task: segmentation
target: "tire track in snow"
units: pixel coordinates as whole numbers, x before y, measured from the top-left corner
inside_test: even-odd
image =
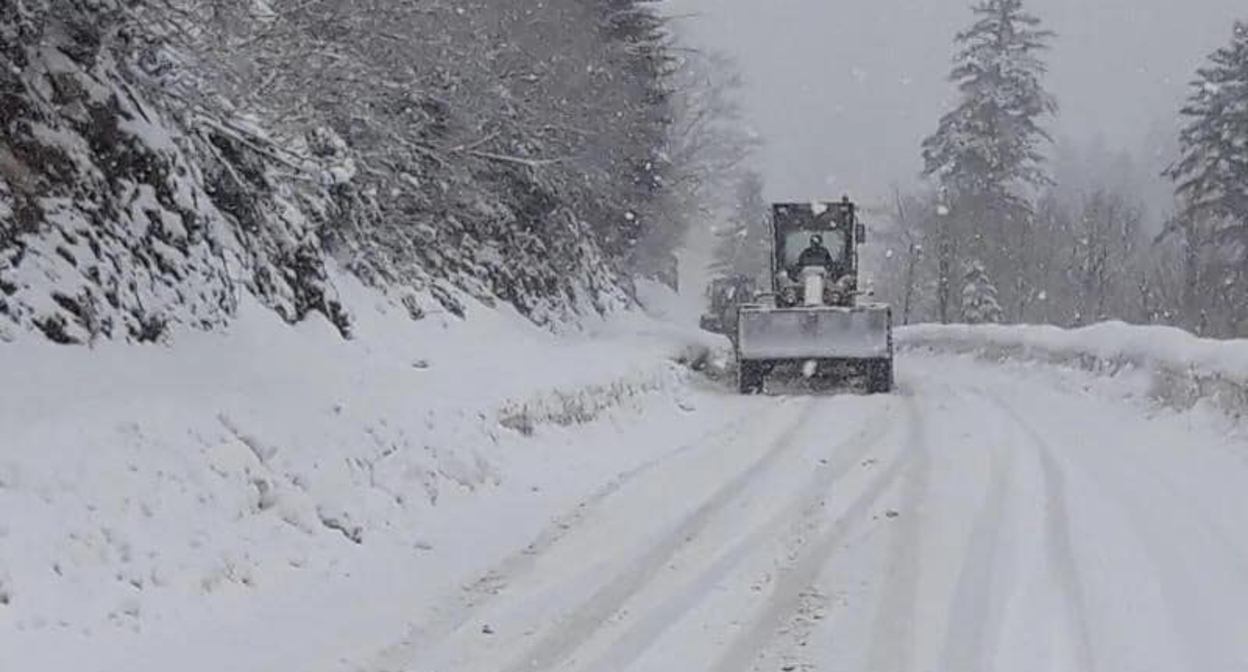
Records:
[[[573,508],[554,518],[528,545],[509,555],[474,581],[443,602],[434,618],[413,627],[403,641],[382,652],[370,668],[381,670],[399,669],[411,663],[413,656],[462,628],[501,595],[509,584],[528,575],[542,556],[579,527],[602,503],[637,479],[681,455],[709,446],[718,445],[720,441],[738,434],[747,423],[760,420],[756,417],[739,419],[617,475]],[[786,406],[778,405],[767,412],[765,418],[778,413]]]
[[[787,506],[720,555],[683,587],[647,613],[620,636],[607,651],[582,669],[594,672],[617,672],[636,662],[664,633],[668,628],[690,612],[736,568],[753,554],[773,543],[785,533],[797,542],[796,549],[805,544],[805,537],[817,531],[826,512],[823,506],[827,492],[848,475],[877,446],[887,437],[892,428],[887,423],[872,421],[865,428],[832,449],[827,459],[827,465],[816,468],[813,476]]]
[[[1118,510],[1132,529],[1143,553],[1142,560],[1152,568],[1151,573],[1163,604],[1163,618],[1167,625],[1163,631],[1175,637],[1179,655],[1186,659],[1177,669],[1199,671],[1228,668],[1213,659],[1213,654],[1223,648],[1193,614],[1201,613],[1191,602],[1193,586],[1180,584],[1166,578],[1190,572],[1193,566],[1176,553],[1177,541],[1173,536],[1159,534],[1156,513],[1135,504],[1141,494],[1133,488],[1123,489],[1122,474],[1128,469],[1139,475],[1151,476],[1156,488],[1168,489],[1162,478],[1141,464],[1118,457],[1112,467],[1094,461],[1084,461],[1084,468],[1096,472],[1097,480],[1115,489],[1104,501]],[[1180,496],[1177,501],[1190,505],[1187,498]],[[1170,507],[1167,514],[1183,508]],[[1017,411],[1006,409],[1017,418]],[[1037,436],[1040,445],[1046,444]]]
[[[1023,430],[1038,453],[1042,470],[1046,495],[1046,533],[1050,564],[1061,593],[1072,650],[1074,668],[1084,672],[1094,672],[1098,669],[1087,615],[1086,594],[1079,574],[1070,527],[1070,518],[1065,475],[1049,444],[1037,430],[1016,410],[999,397],[984,395],[990,401],[1003,410],[1010,419]]]
[[[873,622],[867,669],[873,672],[902,672],[910,669],[915,631],[915,606],[917,602],[919,577],[921,573],[922,524],[919,513],[930,483],[931,457],[926,441],[926,423],[917,410],[912,410],[907,443],[917,447],[911,450],[914,457],[911,469],[906,478],[899,511],[901,519],[893,534],[888,555],[890,564],[887,574],[888,579]]]
[[[797,419],[773,442],[765,453],[749,467],[717,490],[693,512],[682,520],[674,529],[628,564],[629,568],[601,587],[587,600],[549,625],[547,633],[533,646],[503,668],[501,672],[526,672],[551,670],[598,631],[627,600],[653,580],[681,549],[694,541],[716,516],[745,491],[758,476],[775,465],[797,445],[797,440],[817,406],[816,399],[807,400]]]
[[[1209,636],[1209,631],[1200,620],[1201,609],[1193,607],[1192,596],[1193,586],[1179,583],[1167,578],[1191,572],[1196,566],[1185,561],[1177,552],[1175,536],[1158,535],[1156,514],[1132,504],[1131,494],[1120,491],[1106,500],[1119,511],[1131,528],[1143,554],[1142,561],[1151,568],[1151,576],[1163,603],[1162,613],[1167,626],[1163,631],[1173,636],[1177,652],[1185,659],[1183,664],[1171,669],[1190,670],[1194,672],[1227,668],[1212,661],[1212,655],[1223,648]]]
[[[873,507],[904,473],[912,458],[926,449],[921,440],[907,442],[886,469],[874,478],[865,489],[825,530],[814,545],[807,545],[794,563],[780,573],[762,612],[749,629],[737,636],[711,668],[712,672],[749,672],[788,619],[799,609],[803,593],[817,582],[835,551],[854,530],[856,526],[868,517]],[[907,396],[908,414],[911,423],[922,424],[915,402]]]
[[[1229,564],[1239,569],[1238,575],[1248,585],[1248,551],[1238,543],[1239,537],[1233,534],[1221,523],[1217,514],[1222,512],[1211,509],[1204,500],[1189,495],[1174,478],[1174,473],[1160,471],[1148,461],[1136,461],[1131,464],[1136,470],[1150,478],[1162,489],[1169,493],[1174,499],[1187,502],[1186,516],[1191,527],[1206,531],[1208,537],[1220,546],[1227,557],[1235,558],[1235,562]]]
[[[1007,516],[1008,496],[1015,455],[1010,449],[998,446],[990,451],[990,479],[985,499],[981,505],[967,543],[967,548],[946,621],[948,627],[938,669],[947,672],[982,672],[990,669],[990,661],[985,655],[995,650],[1000,638],[1001,615],[994,613],[999,606],[993,599],[997,575],[998,553],[1001,546],[1003,523]]]

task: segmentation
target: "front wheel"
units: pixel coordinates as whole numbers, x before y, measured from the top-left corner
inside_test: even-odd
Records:
[[[739,362],[738,367],[738,385],[740,394],[760,394],[764,391],[765,373],[765,366],[763,363],[744,360]]]
[[[894,389],[894,372],[892,359],[884,359],[870,362],[867,368],[867,391],[871,394],[888,394]]]

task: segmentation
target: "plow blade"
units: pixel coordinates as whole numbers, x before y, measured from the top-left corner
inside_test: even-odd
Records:
[[[739,357],[744,360],[799,360],[806,359],[867,360],[889,359],[892,355],[891,330],[891,310],[885,306],[863,306],[854,308],[823,307],[780,309],[745,307],[739,313]]]

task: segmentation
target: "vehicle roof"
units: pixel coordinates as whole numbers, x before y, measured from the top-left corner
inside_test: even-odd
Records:
[[[855,209],[855,205],[847,200],[836,202],[816,203],[773,203],[773,223],[777,232],[783,231],[816,229],[831,230],[841,228],[851,224]]]

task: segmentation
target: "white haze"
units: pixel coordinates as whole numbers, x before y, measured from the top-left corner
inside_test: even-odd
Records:
[[[934,130],[941,112],[954,101],[954,90],[946,79],[953,51],[952,36],[970,22],[969,0],[672,0],[668,6],[690,45],[727,52],[736,58],[747,80],[743,100],[748,122],[768,141],[760,158],[771,198],[805,198],[851,193],[870,200],[885,197],[894,183],[911,184],[920,170],[919,143]],[[1177,115],[1187,83],[1209,52],[1228,42],[1234,18],[1248,18],[1244,0],[1030,0],[1026,6],[1058,34],[1050,54],[1049,86],[1062,105],[1061,117],[1050,128],[1068,150],[1083,152],[1094,145],[1110,153],[1128,152],[1137,158],[1144,188],[1155,196],[1166,188],[1155,175],[1169,160]]]

